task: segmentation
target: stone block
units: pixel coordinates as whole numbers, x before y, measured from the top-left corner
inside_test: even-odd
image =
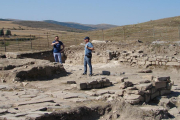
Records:
[[[83,90],[87,89],[87,84],[85,83],[79,83],[77,86],[78,89]]]
[[[140,70],[142,71],[138,71],[138,73],[152,73],[152,70]]]
[[[116,82],[120,83],[124,82],[124,77],[118,77],[117,79],[116,77]]]
[[[162,88],[166,88],[166,82],[153,82],[153,87],[154,85],[156,89]]]
[[[158,105],[161,106],[162,106],[166,108],[170,108],[169,104],[170,106],[170,99],[166,98],[161,98],[159,101]]]
[[[21,55],[19,53],[11,52],[6,52],[6,58],[13,58],[14,59],[21,58]]]
[[[141,84],[150,83],[152,81],[150,80],[142,80],[138,83]]]
[[[135,59],[134,60],[133,59],[131,63],[137,64],[135,63],[139,62]]]
[[[120,84],[119,88],[121,89],[125,89],[126,87],[124,82]]]
[[[111,94],[115,94],[116,90],[109,90],[108,93]]]
[[[138,99],[134,99],[136,100],[124,100],[127,102],[133,105],[138,104],[139,104],[140,100]]]
[[[180,63],[176,62],[167,62],[167,64],[165,65],[170,66],[179,66],[180,64]]]
[[[128,60],[123,58],[119,58],[119,62],[127,62]]]
[[[92,85],[91,84],[87,84],[86,88],[84,89],[92,89]]]
[[[140,96],[142,95],[136,95],[132,94],[130,95],[126,95],[123,97],[125,100],[125,101],[130,103],[131,104],[137,104],[141,101],[144,101],[144,97]]]
[[[142,50],[140,50],[136,52],[140,53],[144,53],[143,52]]]
[[[124,92],[124,90],[118,90],[114,93],[119,96],[123,96]]]
[[[112,82],[105,82],[104,84],[103,82],[103,87],[108,87],[112,85]]]
[[[167,88],[169,90],[171,90],[173,83],[167,83],[166,89]]]
[[[120,89],[124,89],[128,87],[132,87],[133,85],[133,83],[129,81],[128,81],[121,83],[119,87]]]
[[[93,84],[92,87],[94,89],[98,89],[102,87],[103,86],[99,83],[97,84]]]
[[[151,94],[151,99],[153,99],[158,96],[160,95],[159,91],[154,92],[156,93]]]
[[[156,65],[160,65],[160,62],[158,61],[155,62]]]
[[[102,75],[110,75],[110,71],[102,71]]]
[[[146,65],[151,65],[151,62],[150,61],[146,61]]]
[[[124,93],[127,94],[131,94],[140,95],[139,92],[140,94],[139,90],[128,90],[126,89]]]
[[[127,90],[139,90],[135,87],[127,87],[126,91]]]
[[[166,65],[167,62],[161,62],[161,65]]]
[[[145,96],[145,102],[148,103],[151,99],[151,95],[147,94],[145,94],[144,98]]]
[[[138,65],[145,65],[147,63],[144,61],[140,61],[142,62],[138,61]]]
[[[67,84],[76,84],[76,81],[67,81]]]
[[[151,93],[155,93],[157,90],[154,86],[151,88]]]
[[[94,80],[92,80],[87,82],[89,83],[87,84],[94,85],[98,84],[98,81]]]
[[[149,58],[148,61],[152,61],[150,62],[155,61],[156,61],[156,58]]]
[[[139,90],[144,91],[148,90],[152,88],[152,83],[143,83],[145,84],[141,84],[134,86]]]
[[[165,90],[160,90],[160,94],[161,96],[166,95],[171,93],[171,90],[163,89]]]
[[[166,81],[170,82],[170,76],[166,76],[168,77],[159,77],[158,76],[157,81]]]
[[[171,115],[176,116],[180,113],[179,112],[178,108],[175,107],[173,108],[168,111]]]

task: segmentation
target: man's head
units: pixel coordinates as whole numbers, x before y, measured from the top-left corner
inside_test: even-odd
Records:
[[[84,40],[86,43],[89,42],[90,38],[89,37],[85,37]]]
[[[59,37],[57,36],[55,36],[55,40],[59,40]]]

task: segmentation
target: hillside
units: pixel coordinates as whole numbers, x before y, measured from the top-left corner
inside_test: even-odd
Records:
[[[54,38],[55,34],[59,36],[61,41],[63,41],[66,46],[77,45],[84,42],[83,39],[85,36],[89,36],[91,40],[99,40],[114,41],[118,41],[123,44],[126,43],[131,43],[139,41],[141,41],[150,45],[153,41],[166,43],[169,45],[174,42],[180,41],[180,16],[176,17],[167,18],[156,20],[152,20],[147,22],[136,24],[116,27],[114,28],[103,30],[98,30],[82,32],[70,32],[73,28],[71,29],[67,27],[62,26],[48,23],[44,22],[21,21],[0,21],[0,28],[4,28],[5,33],[7,29],[11,30],[12,34],[17,36],[11,36],[11,38],[5,38],[6,40],[11,39],[16,40],[21,38],[25,38],[30,39],[32,35],[35,38],[32,43],[32,45],[37,45],[31,49],[46,49],[52,47],[50,46],[46,47],[51,43]],[[7,50],[16,50],[14,43],[15,45],[16,43],[18,48],[20,43],[16,41],[8,41],[6,44],[8,45]],[[28,47],[25,47],[26,45],[23,45],[23,50],[27,49],[28,51],[31,46],[29,42],[25,43],[26,42],[22,41],[20,42],[22,43],[27,44]],[[0,49],[5,50],[3,42],[2,43],[2,49],[0,46]],[[0,40],[3,40],[3,37],[0,37]],[[20,22],[21,25],[16,24]],[[21,50],[21,47],[17,49]],[[25,27],[28,25],[30,27]],[[70,31],[65,31],[65,30],[69,30]],[[64,29],[67,28],[69,29]]]
[[[44,22],[55,24],[64,26],[78,29],[86,30],[91,31],[92,30],[107,29],[115,27],[118,27],[116,25],[106,24],[99,24],[95,25],[89,24],[83,24],[71,22],[60,22],[52,20],[44,20]]]
[[[161,41],[175,41],[180,40],[180,16],[176,16],[176,17],[165,18],[156,20],[152,20],[147,22],[137,24],[129,25],[122,26],[109,29],[105,30],[101,30],[88,32],[92,39],[107,40],[123,41],[127,41],[140,40],[146,42],[151,42],[156,40]]]
[[[63,31],[76,32],[87,32],[85,30],[77,29],[64,26],[50,23],[39,21],[13,21],[14,24],[16,24],[29,27],[36,28],[46,29],[53,30]]]

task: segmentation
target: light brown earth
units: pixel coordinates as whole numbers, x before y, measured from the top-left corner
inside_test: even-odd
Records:
[[[157,62],[157,65],[153,65],[145,67],[145,65],[142,66],[138,63],[132,61],[137,60],[133,56],[139,55],[139,59],[144,58],[146,53],[138,53],[140,47],[137,46],[138,50],[134,53],[130,53],[130,57],[122,50],[124,46],[118,47],[118,44],[112,45],[108,44],[106,49],[106,45],[99,46],[99,48],[93,54],[93,71],[94,75],[92,77],[82,75],[83,71],[82,58],[83,54],[82,47],[78,48],[67,48],[65,53],[67,57],[66,63],[63,63],[63,67],[59,63],[55,63],[44,60],[39,60],[40,55],[36,54],[35,59],[27,58],[19,59],[17,53],[15,53],[7,58],[0,58],[1,62],[0,66],[1,70],[0,96],[0,119],[17,120],[27,119],[48,120],[50,119],[55,120],[61,119],[62,120],[93,120],[97,119],[104,120],[110,120],[117,119],[122,120],[127,119],[141,120],[166,119],[179,119],[179,112],[180,108],[179,106],[180,100],[179,96],[180,92],[180,75],[178,59],[179,55],[169,60],[172,65],[163,65]],[[135,84],[143,80],[151,80],[151,76],[158,77],[165,77],[170,76],[171,83],[174,83],[171,90],[171,93],[167,95],[159,96],[147,103],[143,102],[135,105],[131,105],[121,96],[123,88],[120,88],[121,82],[118,80],[124,78],[125,82],[129,81]],[[79,82],[80,83],[104,78],[108,79],[112,82],[112,86],[97,89],[83,90],[78,89]],[[13,75],[19,71],[30,71],[30,68],[37,68],[31,73],[35,74],[34,78],[30,78],[30,72],[26,74],[29,77],[22,79],[22,76],[2,76],[5,75]],[[60,67],[62,71],[56,71],[54,74],[47,72],[49,66],[51,66],[49,70]],[[123,57],[123,60],[127,58],[132,59],[131,63],[125,62],[121,62]],[[10,70],[5,69],[5,65],[15,65]],[[102,75],[102,71],[110,71],[111,75]],[[139,73],[139,71],[145,71],[147,70],[152,70],[152,73]],[[168,49],[169,51],[167,55],[174,54],[173,50]],[[146,52],[147,52],[146,45],[140,48]],[[112,51],[116,51],[116,56],[112,57]],[[48,78],[41,79],[43,73]],[[65,75],[61,75],[64,69],[67,73]],[[42,59],[51,59],[47,56]],[[162,57],[162,60],[169,58],[167,57]],[[118,49],[121,56],[118,56]],[[133,52],[133,48],[128,51]],[[160,59],[160,55],[155,58]],[[44,66],[41,70],[39,66]],[[73,82],[70,84],[66,84],[68,82]],[[48,75],[52,75],[52,77],[48,77]],[[71,65],[67,63],[72,62]],[[125,58],[122,56],[127,55]],[[74,54],[75,51],[78,54]],[[26,64],[28,63],[34,63],[32,64]],[[72,83],[76,82],[76,84],[72,84]],[[131,87],[126,89],[132,89]]]
[[[178,93],[171,95],[172,96],[178,97],[179,93],[179,90],[175,90],[176,88],[180,88],[180,75],[178,71],[170,69],[170,70],[153,69],[153,73],[138,73],[136,72],[142,69],[133,68],[122,64],[120,64],[116,61],[111,61],[110,63],[104,64],[93,64],[93,70],[94,76],[90,77],[81,75],[83,72],[83,65],[79,65],[63,64],[65,69],[69,74],[66,76],[58,78],[52,80],[42,81],[27,81],[23,82],[28,84],[23,86],[21,82],[11,84],[7,83],[1,83],[1,87],[6,85],[6,89],[0,91],[1,95],[1,101],[0,105],[1,109],[8,111],[9,113],[4,112],[5,115],[1,114],[0,118],[6,115],[8,119],[24,119],[28,116],[40,116],[40,113],[37,112],[37,110],[42,109],[48,109],[49,112],[52,109],[57,110],[61,110],[63,106],[69,107],[69,111],[72,106],[82,104],[91,105],[95,105],[95,103],[100,102],[99,104],[103,104],[109,100],[102,101],[102,102],[96,100],[99,96],[91,96],[85,93],[91,91],[96,92],[101,91],[101,89],[85,90],[79,90],[76,88],[76,84],[67,84],[67,81],[88,81],[89,79],[101,77],[106,77],[114,83],[116,83],[117,76],[110,76],[100,75],[102,71],[107,70],[113,72],[125,72],[125,74],[117,77],[128,77],[127,81],[128,80],[134,83],[138,82],[142,80],[142,76],[150,75],[157,76],[171,76],[171,80],[174,81],[174,85],[171,90]],[[117,113],[121,116],[117,118],[121,120],[126,119],[133,119],[134,117],[137,119],[146,119],[140,111],[138,115],[136,115],[136,109],[141,110],[137,108],[130,110],[131,108],[128,104],[127,106],[128,110],[122,107],[123,111],[120,111],[123,113]],[[119,82],[110,87],[105,88],[102,90],[119,90]],[[105,113],[105,116],[100,116],[102,120],[106,118],[111,119],[113,113]],[[13,117],[19,113],[21,117]],[[130,116],[126,112],[132,112]],[[152,119],[152,116],[150,114],[149,119]],[[120,107],[123,104],[119,104]],[[48,111],[42,111],[46,113]],[[109,101],[114,101],[110,99]],[[177,117],[177,112],[176,115]],[[178,108],[179,111],[179,107]]]

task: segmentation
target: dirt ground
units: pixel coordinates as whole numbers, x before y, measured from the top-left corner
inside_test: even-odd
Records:
[[[178,68],[154,68],[156,67],[149,68],[154,72],[150,73],[138,73],[138,71],[143,69],[135,67],[131,67],[127,65],[120,63],[117,61],[113,60],[106,64],[101,63],[97,64],[93,64],[93,76],[89,77],[88,75],[82,75],[83,71],[83,65],[79,65],[63,64],[64,67],[68,74],[66,76],[49,80],[26,81],[22,82],[10,83],[1,83],[0,86],[1,89],[0,92],[1,97],[0,98],[1,103],[0,104],[0,119],[4,118],[11,119],[25,119],[28,117],[35,119],[42,115],[50,113],[55,110],[64,109],[70,109],[74,106],[81,104],[92,105],[94,101],[98,100],[98,96],[93,96],[86,93],[88,92],[102,92],[102,90],[115,90],[115,91],[119,90],[119,83],[116,83],[116,78],[121,77],[128,77],[124,80],[132,81],[133,83],[137,83],[143,79],[142,75],[143,76],[150,75],[162,77],[165,76],[170,76],[174,84],[172,88],[172,93],[168,98],[174,97],[179,98],[180,88],[180,76]],[[100,77],[105,77],[109,79],[113,84],[113,86],[107,87],[102,89],[82,90],[77,89],[76,84],[67,84],[67,81],[74,81],[77,83],[81,81],[86,81],[98,78],[102,78]],[[123,73],[119,76],[108,75],[102,75],[102,71],[108,71],[116,73],[116,72]],[[126,119],[133,119],[134,117],[124,113],[123,116],[121,113],[120,117],[116,118],[121,120]],[[113,119],[107,112],[104,116],[98,117],[98,119]],[[137,115],[137,119],[152,119],[152,117],[142,117],[141,114]],[[112,100],[107,99],[97,104],[102,104],[105,102],[112,101]],[[173,119],[178,119],[180,113],[177,113]],[[179,106],[176,106],[179,112]],[[36,112],[41,111],[41,114]],[[137,114],[135,112],[131,114]],[[47,111],[42,110],[46,109]]]

